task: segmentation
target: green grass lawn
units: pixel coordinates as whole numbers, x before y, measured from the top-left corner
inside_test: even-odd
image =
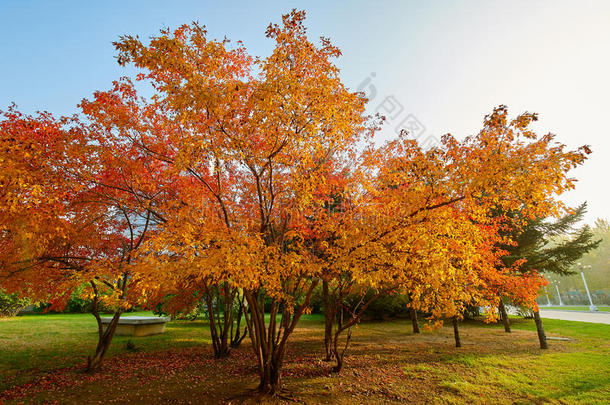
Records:
[[[513,333],[505,334],[501,325],[487,325],[480,322],[465,322],[460,325],[463,347],[456,350],[453,344],[452,329],[448,327],[412,335],[410,321],[366,322],[355,328],[343,371],[339,376],[329,371],[332,364],[321,361],[323,320],[319,315],[310,315],[303,318],[291,341],[284,369],[284,382],[290,396],[305,403],[432,403],[445,404],[532,403],[581,404],[608,403],[610,394],[610,325],[544,319],[547,335],[569,337],[571,341],[549,341],[550,350],[539,350],[533,320],[512,318]],[[132,403],[236,403],[236,397],[257,385],[254,356],[247,342],[224,360],[212,360],[207,324],[204,320],[170,322],[164,334],[139,338],[115,337],[102,371],[92,376],[83,373],[82,368],[87,354],[93,351],[96,341],[96,325],[92,316],[85,314],[55,314],[51,315],[31,315],[0,321],[0,376],[0,403],[4,392],[7,403],[58,401],[64,403],[105,402]],[[134,354],[126,349],[127,340],[134,342],[138,350]],[[239,401],[249,403],[242,395]]]
[[[0,353],[0,373],[8,373],[26,369],[34,369],[45,370],[68,366],[85,361],[87,355],[94,352],[97,342],[97,325],[94,317],[90,314],[50,314],[46,315],[32,314],[4,320],[0,319]],[[167,333],[145,337],[135,337],[115,336],[108,354],[110,357],[125,350],[126,341],[130,340],[145,351],[166,349],[172,347],[182,347],[210,343],[207,325],[202,322],[172,322],[167,324]],[[135,312],[126,314],[126,316],[154,316],[148,312]]]
[[[542,306],[541,304],[540,309],[543,310],[547,309],[560,310],[564,310],[585,311],[589,311],[589,306]],[[598,311],[605,312],[610,312],[610,306],[598,306],[597,305]]]
[[[566,345],[561,345],[564,350],[557,352],[551,351],[537,355],[527,354],[513,355],[493,354],[489,356],[459,355],[452,360],[468,365],[475,370],[475,375],[455,375],[448,383],[458,395],[447,395],[448,403],[460,403],[465,397],[469,403],[480,401],[480,395],[491,395],[490,390],[496,389],[506,393],[506,398],[510,398],[517,393],[521,393],[524,397],[514,403],[577,403],[582,404],[609,403],[610,393],[610,325],[547,319],[542,319],[547,336],[559,336],[574,339]],[[511,318],[513,330],[536,331],[535,325],[531,322],[517,318]],[[558,341],[548,340],[551,347],[557,346]],[[488,328],[498,327],[489,324]]]

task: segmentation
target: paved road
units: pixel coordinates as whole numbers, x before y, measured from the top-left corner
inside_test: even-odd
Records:
[[[610,312],[590,312],[567,310],[568,311],[556,310],[544,309],[540,308],[540,314],[542,318],[558,319],[563,320],[588,322],[595,323],[610,324]]]

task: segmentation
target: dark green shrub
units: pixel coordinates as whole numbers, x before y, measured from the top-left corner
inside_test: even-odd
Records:
[[[363,315],[373,319],[381,320],[390,317],[406,316],[409,310],[407,306],[409,302],[407,295],[397,294],[387,294],[381,296],[371,303]],[[372,293],[368,293],[364,300],[365,302]]]

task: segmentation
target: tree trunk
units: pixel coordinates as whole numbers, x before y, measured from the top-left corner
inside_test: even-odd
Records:
[[[86,371],[89,372],[94,372],[100,368],[104,357],[110,345],[118,324],[122,311],[117,311],[104,331],[100,315],[95,309],[93,315],[94,315],[98,324],[98,342],[94,356],[88,356]]]
[[[504,326],[505,332],[510,333],[511,331],[510,324],[507,312],[504,304],[501,298],[500,297],[499,306],[499,310],[502,320]]]
[[[341,302],[335,302],[334,307],[337,318],[336,330],[334,336],[332,344],[333,356],[336,360],[336,364],[331,371],[336,372],[340,372],[344,364],[344,356],[351,339],[351,327],[360,322],[362,316],[368,307],[379,297],[388,291],[382,290],[378,290],[368,301],[364,302],[365,293],[362,298],[355,308],[348,309],[349,318],[344,321],[344,308]],[[344,346],[342,350],[339,350],[338,343],[340,335],[347,330],[347,334]]]
[[[338,343],[340,335],[343,329],[339,327],[334,335],[334,338],[332,347],[333,353],[333,357],[335,358],[336,362],[335,366],[333,366],[332,371],[338,373],[341,371],[344,363],[344,356],[349,345],[351,338],[351,327],[347,329],[347,333],[346,340],[345,344],[342,350],[339,350]]]
[[[231,338],[231,342],[230,344],[231,348],[238,348],[241,344],[243,340],[246,336],[248,332],[247,324],[244,328],[243,333],[240,332],[241,321],[245,311],[248,311],[244,304],[245,300],[245,297],[242,293],[242,298],[237,300],[239,300],[239,304],[238,311],[236,316],[236,320],[235,331],[232,322],[231,327],[231,332],[230,334]]]
[[[230,329],[233,325],[234,307],[233,309],[236,290],[231,288],[228,282],[223,282],[223,292],[222,297],[218,297],[219,300],[224,303],[224,309],[222,313],[222,322],[220,331],[221,349],[225,357],[229,354],[230,348],[230,342],[231,338],[230,333]]]
[[[277,394],[281,391],[282,387],[281,372],[281,366],[276,362],[270,362],[265,369],[265,373],[261,376],[261,380],[257,388],[259,393],[268,395],[273,396]]]
[[[534,313],[534,318],[537,329],[538,336],[541,350],[542,349],[548,349],[548,346],[547,341],[542,322],[540,316],[539,312],[537,309],[533,311]]]
[[[226,319],[227,315],[223,313],[222,317],[224,321],[221,321],[219,298],[219,294],[215,294],[211,289],[212,288],[204,287],[205,295],[205,299],[209,317],[210,334],[215,358],[223,358],[228,356],[230,351],[226,326]]]
[[[452,320],[453,322],[453,328],[454,332],[455,344],[457,348],[461,347],[461,341],[459,333],[458,320],[457,316],[454,316]]]
[[[420,333],[420,331],[418,323],[418,319],[417,310],[413,308],[412,307],[410,311],[411,319],[412,323],[413,333],[416,334]]]
[[[333,357],[332,340],[332,333],[335,316],[335,312],[331,303],[331,299],[329,295],[329,288],[328,281],[323,280],[323,302],[324,306],[325,326],[324,344],[325,346],[325,356],[324,361],[331,361]]]
[[[244,312],[253,349],[257,358],[257,363],[260,379],[258,390],[261,394],[270,395],[276,395],[281,391],[282,387],[281,371],[285,354],[288,339],[294,330],[302,314],[309,305],[312,292],[318,281],[313,281],[307,289],[304,300],[293,308],[286,308],[286,302],[272,301],[268,326],[265,320],[264,307],[264,293],[260,289],[244,291],[250,312]],[[277,323],[277,316],[281,312],[281,321]]]

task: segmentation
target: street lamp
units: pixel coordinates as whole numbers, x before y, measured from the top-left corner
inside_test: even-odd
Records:
[[[589,291],[588,287],[583,270],[591,268],[591,267],[592,266],[588,265],[583,266],[582,263],[578,263],[578,265],[581,270],[581,274],[584,284],[589,300],[590,304],[589,308],[591,312],[594,312],[598,310],[598,309],[593,303],[591,295]]]
[[[545,293],[547,300],[547,305],[545,305],[549,307],[552,306],[548,292],[546,285],[544,288],[545,289]]]
[[[557,281],[555,285],[559,302],[559,305],[562,306],[564,305],[561,298],[560,292],[558,287],[559,281]]]

